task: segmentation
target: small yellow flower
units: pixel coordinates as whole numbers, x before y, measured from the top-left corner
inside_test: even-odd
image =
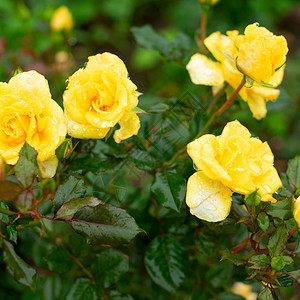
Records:
[[[108,53],[104,53],[89,57],[86,67],[75,72],[69,79],[68,87],[64,94],[64,101],[65,113],[68,120],[68,132],[71,136],[82,139],[87,138],[101,138],[105,137],[109,130],[119,122],[120,128],[114,132],[114,138],[117,143],[132,136],[137,134],[140,124],[138,116],[132,111],[138,103],[136,87],[128,77],[128,73],[123,61],[115,55]]]
[[[54,176],[58,162],[55,156],[55,151],[65,138],[67,131],[66,119],[60,106],[53,100],[52,100],[47,80],[41,75],[34,71],[30,71],[21,73],[11,78],[8,83],[0,83],[0,154],[7,164],[13,165],[17,163],[19,156],[19,152],[26,140],[30,146],[37,150],[38,154],[37,159],[39,164],[42,163],[47,170],[47,172],[41,172],[41,177],[50,177]],[[55,162],[55,168],[52,167],[52,172],[48,171],[47,164],[48,161]]]
[[[293,214],[294,218],[298,224],[300,228],[300,196],[295,200],[294,205]]]
[[[280,188],[282,184],[277,172],[273,165],[274,158],[270,148],[266,142],[262,142],[257,138],[252,138],[249,131],[237,121],[227,123],[221,135],[217,137],[211,134],[207,134],[195,140],[187,145],[187,151],[199,171],[193,175],[188,179],[186,202],[191,209],[191,213],[202,219],[213,222],[224,220],[229,213],[231,204],[231,196],[232,192],[244,194],[251,191],[258,190],[262,197],[262,201],[276,201],[271,195]]]
[[[242,80],[245,74],[255,80],[253,87],[249,88],[244,86],[239,93],[240,97],[247,102],[251,111],[256,119],[261,119],[265,117],[267,112],[266,105],[266,101],[276,101],[279,95],[280,91],[276,89],[262,86],[257,83],[262,81],[270,84],[276,88],[282,81],[284,70],[281,66],[285,63],[288,50],[286,39],[282,36],[275,36],[264,27],[260,27],[256,24],[250,24],[245,30],[245,35],[239,35],[238,31],[228,31],[226,36],[219,32],[215,32],[205,39],[204,44],[218,61],[216,62],[207,59],[205,55],[195,54],[188,63],[187,68],[192,80],[196,84],[201,84],[213,86],[219,86],[226,80],[235,90]],[[222,52],[228,54],[237,63],[238,67],[229,60]]]
[[[73,20],[72,15],[68,8],[65,6],[61,6],[55,11],[51,19],[50,24],[51,27],[53,31],[61,31],[66,30],[64,31],[69,31],[72,29],[73,25]]]
[[[235,282],[233,286],[232,291],[234,294],[239,295],[243,297],[247,300],[256,300],[257,298],[257,294],[252,292],[252,286],[247,284],[245,284],[241,282]]]

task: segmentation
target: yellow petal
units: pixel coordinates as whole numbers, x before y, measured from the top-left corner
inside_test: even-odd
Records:
[[[119,121],[120,127],[120,129],[116,130],[114,134],[114,139],[116,143],[120,143],[121,141],[126,139],[132,136],[137,134],[140,127],[140,122],[139,118],[135,112],[131,111],[130,112],[126,112],[122,119]]]
[[[218,86],[222,85],[224,81],[222,68],[221,64],[213,61],[208,58],[204,55],[198,54],[194,54],[191,58],[189,62],[186,67],[188,71],[192,81],[195,84],[207,85],[212,86]]]
[[[56,156],[55,155],[51,157],[44,161],[38,161],[39,172],[39,176],[42,178],[51,178],[55,175],[58,163],[58,160]]]
[[[224,180],[231,181],[231,179],[227,172],[219,163],[216,158],[218,155],[218,149],[219,145],[215,136],[210,134],[207,134],[195,140],[187,145],[187,151],[189,155],[198,169],[203,171],[205,175],[212,179],[217,180]]]
[[[298,224],[299,228],[300,226],[300,196],[299,196],[294,203],[294,205],[293,214],[294,218]]]
[[[279,70],[274,73],[269,82],[271,84],[275,87],[276,87],[281,84],[283,77],[285,68],[285,64],[284,66],[282,66]]]
[[[88,139],[92,138],[95,139],[100,139],[106,136],[106,135],[110,129],[110,127],[104,128],[97,128],[91,125],[87,124],[80,124],[74,121],[68,116],[67,112],[65,112],[65,115],[67,119],[68,123],[68,134],[73,137],[81,139]]]
[[[248,98],[247,102],[252,113],[254,118],[258,119],[259,120],[265,117],[267,113],[266,104],[266,103],[263,97],[257,94],[253,93],[248,93]]]
[[[225,56],[221,51],[223,51],[232,56],[236,53],[237,49],[235,47],[233,42],[229,36],[224,35],[219,32],[215,32],[205,39],[204,42],[205,45],[208,49],[218,61],[223,62],[224,60],[228,60]]]
[[[269,88],[261,86],[256,86],[256,85],[249,89],[248,90],[248,94],[250,94],[254,93],[262,97],[266,100],[269,101],[267,100],[275,101],[278,97],[280,93],[280,90],[271,88]]]
[[[188,181],[187,186],[186,202],[190,209],[190,213],[201,219],[211,222],[216,222],[224,220],[228,215],[230,211],[232,199],[231,198],[232,193],[231,190],[218,181],[212,180],[204,175],[202,172],[197,172],[190,177]]]

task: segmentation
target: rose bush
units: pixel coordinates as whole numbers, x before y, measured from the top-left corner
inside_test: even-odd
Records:
[[[55,149],[62,143],[65,138],[67,131],[66,119],[61,108],[51,97],[47,80],[41,75],[34,71],[20,73],[12,78],[8,83],[0,83],[0,154],[7,164],[13,165],[17,163],[19,152],[25,141],[38,152],[38,160],[42,177],[52,177],[55,173],[58,162],[55,156]]]
[[[274,158],[270,148],[266,142],[262,142],[257,138],[253,138],[248,130],[237,121],[227,123],[221,135],[217,137],[211,134],[207,134],[195,140],[187,145],[187,152],[192,159],[196,167],[201,173],[197,172],[188,180],[186,202],[191,209],[191,213],[202,219],[210,221],[219,221],[225,219],[229,213],[231,204],[231,191],[245,195],[249,192],[256,190],[260,193],[263,201],[276,201],[272,196],[282,185],[281,181],[276,170],[273,165]]]
[[[132,136],[137,134],[140,126],[139,118],[133,110],[138,105],[138,100],[136,87],[128,77],[128,72],[123,62],[115,55],[108,53],[104,53],[90,57],[85,68],[77,71],[69,78],[68,87],[64,94],[64,105],[66,116],[68,120],[68,132],[72,137],[81,138],[102,138],[119,122],[120,128],[114,132],[114,138],[117,143]]]

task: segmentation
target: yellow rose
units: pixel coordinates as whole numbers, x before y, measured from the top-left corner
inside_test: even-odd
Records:
[[[51,27],[53,31],[61,31],[66,30],[64,31],[69,31],[72,29],[73,25],[73,20],[72,15],[69,10],[66,6],[61,6],[55,11],[51,19],[50,24]]]
[[[231,204],[231,196],[232,192],[244,194],[251,191],[258,190],[262,197],[262,201],[276,201],[271,195],[280,188],[282,184],[277,172],[273,165],[274,158],[270,148],[266,142],[262,142],[257,138],[253,138],[248,130],[237,121],[227,123],[221,135],[217,137],[211,134],[207,134],[195,140],[187,145],[187,151],[198,171],[188,179],[186,203],[191,209],[191,213],[197,212],[196,216],[207,221],[217,222],[225,219],[229,213]]]
[[[30,71],[21,73],[11,78],[8,83],[0,83],[0,154],[7,163],[13,165],[17,163],[19,156],[19,152],[25,141],[38,152],[37,158],[39,165],[43,163],[43,170],[40,169],[42,177],[52,177],[55,173],[58,161],[55,156],[55,151],[65,138],[67,131],[66,121],[62,110],[56,102],[52,100],[47,80],[41,75],[34,71]],[[48,162],[51,162],[51,168],[47,168]],[[55,163],[55,168],[52,167]]]
[[[128,77],[128,73],[123,61],[115,55],[108,53],[104,53],[89,57],[86,67],[75,72],[69,79],[68,87],[63,96],[64,100],[65,113],[68,120],[68,132],[71,136],[82,139],[87,138],[101,138],[105,137],[109,130],[119,122],[120,128],[114,132],[114,138],[117,143],[132,136],[137,134],[140,124],[138,116],[132,111],[138,103],[136,87]]]
[[[243,297],[247,300],[256,300],[257,298],[257,294],[252,292],[252,286],[247,284],[245,284],[241,282],[235,282],[233,286],[232,291],[234,294],[239,295]]]
[[[295,200],[294,205],[293,214],[294,218],[298,224],[300,228],[300,196]]]
[[[283,36],[275,36],[265,28],[252,24],[245,29],[245,35],[239,35],[238,31],[228,31],[226,36],[219,32],[215,32],[205,39],[204,44],[218,61],[218,62],[209,59],[205,56],[200,54],[195,54],[187,65],[187,69],[191,77],[192,83],[214,86],[221,86],[225,80],[235,89],[239,86],[245,74],[259,82],[263,81],[277,87],[282,81],[284,71],[284,67],[277,69],[285,63],[287,51],[288,51],[286,40]],[[252,88],[248,88],[245,86],[240,90],[239,94],[242,99],[247,102],[251,111],[256,119],[261,119],[265,117],[267,112],[266,105],[266,101],[276,101],[279,95],[280,91],[276,89],[262,86],[255,82]],[[239,69],[221,52],[224,52],[231,56],[238,64]],[[241,74],[240,70],[244,71]]]

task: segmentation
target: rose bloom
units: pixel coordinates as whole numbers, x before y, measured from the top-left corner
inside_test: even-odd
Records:
[[[66,6],[62,6],[55,10],[55,11],[50,21],[50,25],[53,31],[61,31],[66,30],[64,31],[69,31],[72,29],[73,25],[73,20],[72,15],[68,8]]]
[[[243,194],[256,190],[260,193],[263,201],[276,201],[271,195],[280,188],[282,184],[277,172],[273,165],[274,158],[270,148],[266,142],[264,143],[257,138],[253,138],[247,128],[243,126],[237,121],[228,122],[220,136],[215,136],[211,134],[207,134],[195,140],[187,145],[187,151],[198,171],[189,178],[187,185],[187,190],[186,201],[191,210],[191,213],[202,219],[213,222],[224,220],[230,212],[232,192]]]
[[[108,53],[104,53],[89,57],[86,67],[75,72],[69,79],[68,87],[63,96],[64,100],[65,113],[68,120],[68,134],[76,138],[104,138],[109,131],[119,122],[120,128],[114,132],[114,138],[117,143],[132,136],[137,134],[140,126],[139,118],[133,110],[138,103],[136,87],[129,78],[127,70],[122,60],[115,55]]]
[[[219,32],[215,32],[205,39],[204,44],[219,62],[212,61],[202,54],[195,54],[187,65],[187,69],[193,83],[214,86],[222,86],[224,80],[235,89],[239,86],[245,74],[255,81],[253,87],[249,88],[245,86],[240,90],[239,94],[242,99],[247,102],[251,111],[256,119],[261,119],[265,117],[267,112],[266,105],[266,101],[275,101],[278,97],[280,92],[278,89],[261,86],[256,82],[264,82],[276,87],[281,83],[283,76],[284,70],[283,66],[286,60],[286,55],[288,51],[286,39],[282,36],[275,36],[264,27],[260,27],[256,24],[251,24],[246,27],[244,35],[239,35],[238,31],[228,31],[226,36]],[[238,67],[228,58],[221,51],[229,55],[237,63]]]
[[[295,200],[294,205],[293,214],[294,218],[298,224],[300,228],[300,196]]]
[[[37,158],[41,175],[43,177],[51,177],[55,174],[58,161],[55,155],[55,150],[64,141],[67,131],[66,120],[62,110],[56,102],[52,100],[47,80],[41,75],[35,71],[31,71],[21,73],[11,78],[8,83],[0,82],[0,154],[7,164],[15,165],[18,160],[20,151],[25,141],[38,152]]]

